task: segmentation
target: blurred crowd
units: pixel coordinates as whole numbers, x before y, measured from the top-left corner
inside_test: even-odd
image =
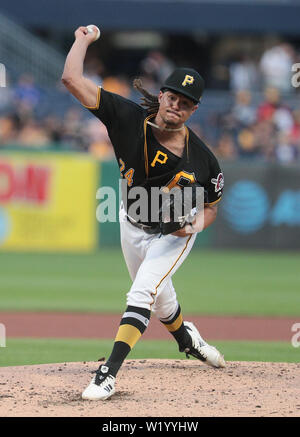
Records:
[[[300,62],[291,44],[281,43],[265,51],[257,64],[244,55],[233,60],[228,67],[228,90],[222,91],[223,101],[225,95],[226,105],[219,104],[217,99],[207,108],[206,104],[209,100],[209,91],[204,96],[203,101],[189,125],[221,159],[255,158],[267,161],[292,162],[300,158],[300,110],[298,88],[293,88],[291,81],[292,64]],[[6,88],[1,88],[0,111],[0,147],[22,146],[26,148],[50,148],[84,151],[99,159],[112,159],[114,155],[105,127],[73,98],[59,81],[55,89],[47,90],[37,85],[30,74],[22,74],[15,83],[8,81]],[[106,89],[138,102],[140,98],[132,87],[132,79],[125,76],[108,74],[104,65],[97,57],[89,59],[85,66],[85,75]],[[157,93],[160,85],[175,67],[174,63],[160,51],[150,51],[141,62],[137,74],[143,79],[143,84],[150,92]]]
[[[211,124],[216,129],[211,129],[210,132],[218,132],[217,137],[208,133],[207,140],[219,157],[225,159],[248,158],[259,158],[267,161],[292,162],[300,158],[300,107],[293,109],[282,99],[279,90],[273,87],[269,87],[265,89],[264,98],[257,106],[252,103],[252,94],[247,90],[241,90],[236,92],[234,102],[227,112],[220,111],[212,117]]]

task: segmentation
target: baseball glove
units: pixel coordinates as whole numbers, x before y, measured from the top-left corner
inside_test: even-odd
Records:
[[[176,231],[182,228],[187,224],[192,222],[196,213],[202,208],[203,208],[206,201],[207,193],[201,185],[197,183],[194,183],[188,187],[178,188],[173,188],[171,191],[162,189],[162,204],[159,213],[159,224],[161,235],[167,235]]]

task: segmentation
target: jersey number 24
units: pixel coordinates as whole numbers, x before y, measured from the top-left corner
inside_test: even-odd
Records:
[[[124,173],[126,174],[123,174],[123,173],[125,169],[125,165],[124,161],[120,158],[119,159],[120,167],[120,171],[121,177],[126,179],[127,181],[128,186],[131,187],[133,183],[133,180],[134,170],[135,169],[131,168]]]

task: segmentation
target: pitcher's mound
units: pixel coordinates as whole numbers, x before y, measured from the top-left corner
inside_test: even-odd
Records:
[[[33,416],[62,416],[66,417],[79,416],[114,417],[180,417],[227,416],[300,416],[300,364],[252,362],[228,362],[225,369],[214,369],[196,360],[126,360],[117,377],[116,394],[106,401],[89,401],[81,399],[81,393],[93,377],[90,372],[97,369],[100,363],[96,362],[88,363],[83,362],[10,367],[1,367],[0,417]]]

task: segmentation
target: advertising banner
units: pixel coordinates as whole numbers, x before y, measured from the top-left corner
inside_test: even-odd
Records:
[[[0,155],[0,250],[27,251],[89,251],[95,248],[97,244],[97,227],[95,215],[96,205],[95,194],[99,170],[97,165],[88,155],[80,154],[37,153],[31,154],[12,153]]]
[[[299,165],[286,165],[258,163],[235,162],[231,164],[223,163],[225,185],[224,194],[219,206],[218,216],[214,228],[215,235],[214,246],[218,247],[276,249],[300,249],[300,170]]]

